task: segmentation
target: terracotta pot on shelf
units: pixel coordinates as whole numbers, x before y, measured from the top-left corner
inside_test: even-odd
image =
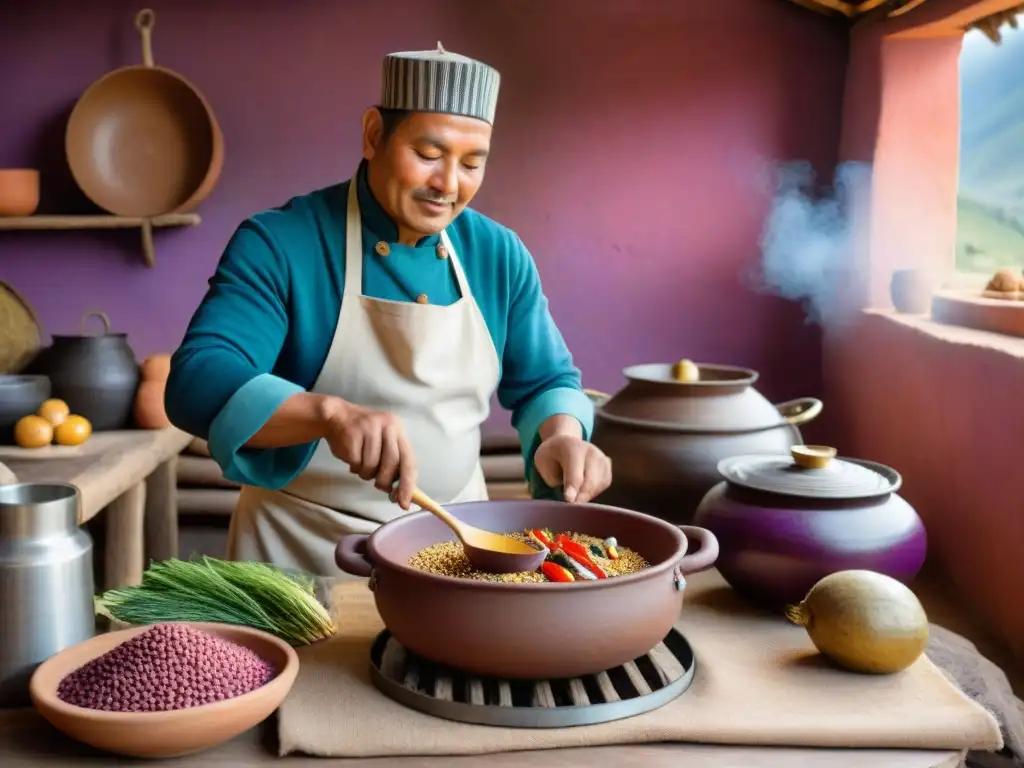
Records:
[[[0,169],[0,216],[7,217],[20,217],[33,215],[39,206],[40,198],[40,178],[39,171],[34,169]]]
[[[875,462],[837,457],[835,449],[821,446],[795,446],[789,456],[752,455],[731,457],[718,464],[723,481],[708,492],[699,507],[694,522],[713,532],[722,546],[717,568],[731,586],[748,597],[775,608],[801,600],[818,580],[838,571],[856,569],[875,571],[909,584],[924,564],[927,542],[925,529],[915,509],[896,493],[903,481],[897,471]]]
[[[596,501],[643,512],[677,523],[689,522],[705,493],[721,480],[716,467],[720,460],[737,455],[755,453],[788,455],[790,448],[803,442],[799,427],[813,420],[822,410],[822,401],[808,397],[774,405],[754,388],[759,373],[750,369],[720,365],[698,364],[699,380],[684,383],[673,378],[671,364],[634,365],[623,372],[629,383],[613,397],[588,389],[597,406],[592,442],[612,459],[613,483]]]

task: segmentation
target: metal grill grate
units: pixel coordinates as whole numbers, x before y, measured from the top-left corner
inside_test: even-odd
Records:
[[[659,708],[682,694],[692,682],[696,667],[693,651],[683,635],[674,629],[657,646],[644,656],[614,669],[585,677],[560,680],[507,680],[477,677],[433,663],[408,651],[386,630],[378,635],[371,649],[371,676],[375,685],[387,696],[413,709],[445,719],[494,726],[534,728],[556,728],[600,723],[629,717]]]

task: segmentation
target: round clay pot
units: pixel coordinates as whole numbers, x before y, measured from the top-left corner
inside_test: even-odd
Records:
[[[934,286],[927,274],[923,271],[918,269],[902,269],[893,271],[890,286],[891,299],[896,310],[901,313],[910,314],[925,314],[930,313]]]
[[[109,319],[102,312],[89,312],[82,318],[82,335],[53,335],[53,344],[41,352],[29,366],[29,371],[49,376],[52,386],[52,396],[64,400],[72,412],[88,419],[94,431],[123,429],[129,425],[140,376],[139,367],[124,333],[111,333]],[[85,324],[92,317],[97,317],[104,323],[104,333],[95,335],[85,335]]]
[[[737,456],[719,463],[720,473],[726,478],[707,493],[696,513],[695,522],[714,532],[722,547],[716,568],[735,590],[756,601],[775,608],[801,601],[819,579],[841,570],[864,569],[884,574],[909,584],[924,563],[927,543],[925,529],[915,510],[896,493],[902,482],[900,475],[885,465],[854,459],[836,459],[834,449],[797,445],[790,456]]]
[[[698,364],[699,381],[681,383],[673,378],[670,364],[646,364],[628,368],[623,372],[629,383],[614,396],[588,391],[598,403],[592,440],[613,462],[613,484],[597,499],[602,503],[634,509],[677,523],[689,522],[705,493],[720,481],[716,463],[727,457],[748,453],[787,454],[791,447],[803,442],[798,426],[810,422],[824,407],[819,399],[803,398],[774,406],[753,387],[759,375],[751,369],[717,365]]]
[[[610,669],[647,653],[662,640],[679,617],[683,602],[684,575],[711,568],[718,554],[717,540],[709,531],[691,527],[681,528],[633,511],[594,504],[567,504],[555,501],[513,500],[452,504],[446,508],[462,522],[500,533],[538,527],[617,538],[619,545],[639,552],[652,566],[637,573],[600,580],[565,583],[496,583],[430,574],[407,566],[410,557],[425,547],[455,538],[450,528],[430,513],[421,511],[395,518],[372,533],[344,536],[335,552],[338,566],[348,573],[369,578],[376,605],[386,627],[404,647],[428,659],[477,675],[510,678],[541,679],[576,677]],[[687,536],[699,547],[687,555]]]
[[[40,178],[39,171],[34,169],[0,169],[0,216],[20,217],[33,215],[37,210],[40,200]]]

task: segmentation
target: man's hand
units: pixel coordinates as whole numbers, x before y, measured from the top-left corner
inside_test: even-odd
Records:
[[[391,413],[369,409],[344,401],[336,401],[327,418],[326,440],[334,456],[348,464],[351,472],[366,480],[373,480],[376,487],[382,491],[390,493],[397,479],[400,484],[391,497],[404,509],[409,510],[413,490],[417,481],[417,463],[399,417]]]
[[[556,434],[542,441],[535,454],[534,461],[535,468],[548,486],[555,487],[562,484],[564,501],[571,503],[586,503],[608,488],[612,477],[611,461],[600,449],[575,434]]]

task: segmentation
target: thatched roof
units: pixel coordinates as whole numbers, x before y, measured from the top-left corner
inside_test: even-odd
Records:
[[[896,18],[911,12],[930,0],[789,0],[792,2],[814,11],[839,18],[844,18],[858,23],[868,21]],[[965,29],[977,28],[998,44],[1001,40],[1000,28],[1006,25],[1017,28],[1017,14],[1024,13],[1024,3],[1014,7],[996,12],[975,20],[966,25]]]

